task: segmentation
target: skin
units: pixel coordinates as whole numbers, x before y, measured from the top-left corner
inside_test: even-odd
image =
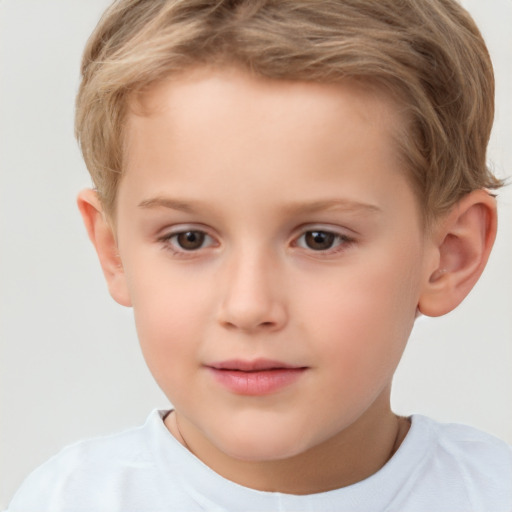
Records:
[[[425,234],[417,201],[394,149],[393,130],[401,121],[392,102],[383,95],[350,82],[335,85],[277,81],[252,77],[238,69],[199,69],[150,88],[132,107],[127,123],[126,166],[118,192],[115,219],[106,223],[93,191],[83,192],[79,202],[89,233],[96,246],[114,299],[133,308],[142,350],[153,375],[176,409],[165,421],[169,431],[212,469],[235,482],[257,489],[302,494],[324,491],[352,484],[378,471],[396,450],[408,430],[408,422],[394,415],[390,407],[391,382],[419,309],[431,315],[443,314],[460,302],[484,267],[496,228],[492,201],[477,193]],[[275,360],[303,369],[297,379],[274,392],[253,396],[234,392],[216,381],[209,367],[216,362],[237,359],[251,362],[263,358]],[[202,244],[183,247],[184,231],[205,237]],[[456,230],[463,224],[472,227],[473,239]],[[465,289],[459,288],[457,277],[465,270]],[[313,231],[322,234],[312,241]]]

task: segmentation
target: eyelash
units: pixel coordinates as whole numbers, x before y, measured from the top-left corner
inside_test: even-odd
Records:
[[[346,250],[355,243],[355,239],[344,234],[337,233],[331,230],[319,228],[315,229],[313,228],[302,232],[299,236],[295,238],[292,246],[301,248],[320,257],[325,257],[337,254]],[[178,257],[188,257],[192,256],[200,250],[216,245],[210,242],[205,248],[201,242],[201,246],[194,249],[186,249],[182,247],[178,247],[178,242],[173,244],[173,239],[177,239],[179,236],[189,234],[198,234],[204,239],[209,239],[214,242],[214,238],[203,230],[197,229],[185,229],[167,234],[157,240],[163,244],[165,249],[171,251],[172,254]],[[332,245],[325,249],[315,249],[308,247],[306,243],[301,245],[300,240],[309,235],[314,234],[330,237]]]
[[[193,255],[201,249],[205,249],[202,245],[196,249],[192,249],[188,250],[182,247],[178,248],[177,244],[173,244],[173,239],[177,239],[181,235],[192,234],[190,233],[198,234],[213,241],[214,239],[203,230],[197,229],[184,229],[176,232],[169,233],[159,238],[158,241],[164,244],[164,249],[168,250],[174,255],[178,257],[189,257]],[[215,244],[210,244],[209,246]]]
[[[295,240],[294,245],[310,251],[316,255],[322,257],[326,257],[340,253],[348,249],[355,242],[355,238],[326,229],[318,228],[316,229],[310,229],[304,232]],[[333,245],[325,249],[314,249],[310,247],[300,245],[299,241],[309,235],[313,235],[314,233],[318,235],[326,235],[330,237]]]

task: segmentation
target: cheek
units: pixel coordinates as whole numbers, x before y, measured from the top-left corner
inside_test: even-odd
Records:
[[[367,385],[370,380],[377,381],[391,377],[400,359],[413,325],[417,302],[417,279],[411,271],[391,258],[387,261],[381,258],[377,264],[363,264],[359,267],[354,266],[347,272],[343,271],[339,278],[331,280],[325,293],[310,295],[309,310],[316,333],[315,338],[321,348],[321,356],[324,363],[332,362],[339,371],[339,375],[333,377],[347,381],[353,386]]]
[[[187,367],[196,363],[201,340],[201,331],[206,321],[208,313],[208,298],[187,280],[177,275],[169,275],[154,266],[151,271],[145,271],[143,275],[133,276],[130,288],[137,332],[143,354],[152,373],[161,386],[169,379],[177,378],[180,372],[185,371]]]
[[[149,249],[141,250],[134,247],[128,248],[129,258],[125,265],[125,269],[130,296],[140,337],[142,343],[164,343],[179,340],[179,333],[185,332],[198,323],[193,321],[205,300],[205,295],[199,286],[199,280],[196,276],[187,274],[180,266],[173,265],[162,250]]]

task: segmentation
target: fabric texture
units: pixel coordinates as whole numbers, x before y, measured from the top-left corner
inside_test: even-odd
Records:
[[[166,411],[154,410],[143,426],[111,436],[84,441],[66,448],[32,473],[17,492],[7,512],[93,512],[236,511],[393,512],[512,512],[512,449],[502,441],[468,426],[438,423],[424,416],[413,415],[411,428],[399,449],[385,466],[372,476],[354,485],[327,492],[302,496],[258,491],[241,486],[225,479],[210,469],[179,443],[168,431],[163,422]]]

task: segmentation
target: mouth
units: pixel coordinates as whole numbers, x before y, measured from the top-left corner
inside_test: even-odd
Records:
[[[297,382],[308,369],[308,367],[296,366],[278,361],[263,359],[251,360],[253,361],[239,360],[232,360],[212,363],[206,366],[214,378],[215,381],[228,390],[238,395],[259,396],[275,393]]]

